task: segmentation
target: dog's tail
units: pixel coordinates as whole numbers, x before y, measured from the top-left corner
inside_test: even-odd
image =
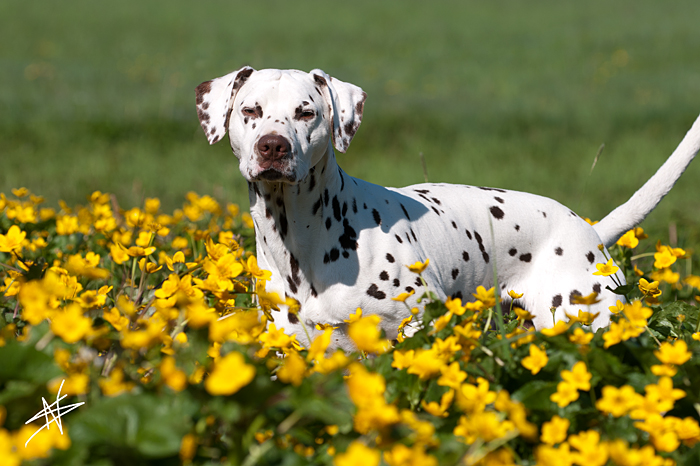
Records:
[[[615,209],[599,222],[593,226],[606,247],[610,247],[627,231],[639,224],[658,204],[670,190],[688,166],[700,149],[700,115],[675,151],[650,179],[625,203]]]

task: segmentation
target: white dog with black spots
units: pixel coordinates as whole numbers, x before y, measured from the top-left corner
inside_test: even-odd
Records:
[[[551,199],[527,193],[472,186],[429,183],[400,188],[386,188],[347,175],[336,163],[335,150],[345,153],[360,124],[366,95],[359,87],[338,80],[317,69],[308,73],[296,70],[257,70],[247,67],[201,84],[196,90],[198,116],[210,144],[220,141],[228,131],[231,148],[239,161],[240,171],[248,182],[251,212],[255,226],[258,264],[273,273],[266,290],[295,298],[301,305],[297,315],[284,312],[275,315],[275,324],[307,346],[319,332],[315,324],[328,324],[338,328],[333,333],[333,346],[353,350],[345,321],[360,307],[365,315],[377,314],[388,339],[396,338],[399,324],[411,314],[406,304],[390,299],[402,293],[416,292],[405,302],[412,308],[427,289],[405,265],[429,259],[430,264],[422,275],[427,285],[441,300],[455,296],[469,302],[477,286],[494,287],[494,267],[498,289],[525,293],[516,304],[532,313],[535,329],[551,327],[555,320],[566,320],[566,311],[575,315],[581,306],[572,304],[573,297],[597,292],[600,301],[589,309],[600,314],[591,327],[595,330],[610,323],[609,309],[621,297],[608,290],[617,286],[612,277],[595,276],[596,264],[606,262],[609,253],[598,245],[612,246],[622,234],[642,221],[676,182],[700,148],[700,117],[669,159],[631,199],[593,226],[568,208]],[[614,274],[618,283],[626,283],[622,272]]]

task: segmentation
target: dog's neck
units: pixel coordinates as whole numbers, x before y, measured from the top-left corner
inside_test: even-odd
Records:
[[[332,238],[336,240],[345,233],[340,218],[345,216],[346,211],[353,208],[350,185],[354,179],[345,174],[337,164],[331,145],[318,164],[311,168],[305,178],[294,185],[282,182],[257,181],[249,183],[251,214],[255,224],[258,255],[262,255],[273,273],[280,276],[272,281],[294,295],[306,293],[315,294],[312,263],[321,261],[328,242]],[[312,284],[310,290],[302,290],[291,283],[306,282]],[[305,275],[307,280],[299,280],[299,274]],[[321,256],[309,257],[310,251]]]

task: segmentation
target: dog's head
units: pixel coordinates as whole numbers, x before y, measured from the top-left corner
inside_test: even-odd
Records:
[[[199,121],[211,145],[218,142],[228,130],[231,147],[239,162],[240,171],[248,181],[274,181],[295,183],[307,177],[309,169],[317,164],[332,145],[340,152],[346,151],[360,124],[366,95],[359,87],[338,80],[317,69],[307,73],[295,70],[279,70],[269,69],[257,71],[248,66],[227,75],[200,84],[196,89],[196,101]]]

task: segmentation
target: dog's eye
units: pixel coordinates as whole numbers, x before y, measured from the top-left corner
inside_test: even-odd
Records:
[[[303,110],[300,114],[300,118],[308,120],[308,119],[312,119],[315,115],[314,111],[310,110]]]
[[[243,108],[242,113],[247,116],[255,116],[256,114],[256,112],[254,108]]]

